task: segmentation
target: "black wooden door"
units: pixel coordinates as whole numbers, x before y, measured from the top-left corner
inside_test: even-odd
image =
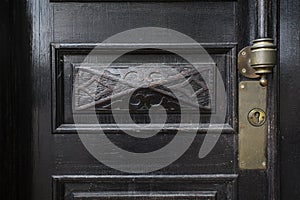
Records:
[[[277,199],[276,161],[276,96],[277,72],[270,76],[267,102],[268,128],[267,169],[240,170],[238,162],[238,83],[245,79],[237,72],[237,53],[255,38],[272,37],[277,40],[276,33],[277,1],[254,0],[208,1],[204,0],[186,1],[131,1],[73,0],[30,0],[27,8],[30,18],[30,33],[32,64],[29,70],[31,81],[32,95],[28,101],[32,106],[32,132],[31,137],[25,137],[33,144],[30,156],[32,162],[29,186],[33,200],[110,199],[218,199],[239,199],[244,200]],[[159,40],[154,46],[149,45],[140,34],[136,39],[139,43],[114,44],[106,43],[96,52],[107,57],[126,49],[131,51],[122,56],[99,77],[92,66],[82,66],[81,64],[99,43],[116,34],[141,27],[159,27],[177,31],[188,36],[202,45],[215,63],[224,83],[227,98],[225,121],[217,120],[208,128],[214,132],[223,131],[213,149],[204,158],[199,158],[199,150],[207,135],[208,119],[219,105],[209,100],[214,93],[204,93],[217,85],[214,77],[212,83],[205,83],[205,77],[190,77],[195,87],[203,92],[197,98],[202,106],[201,113],[201,124],[192,143],[184,153],[168,165],[145,173],[115,169],[101,160],[97,160],[83,144],[78,132],[89,134],[97,134],[98,127],[84,120],[90,113],[89,107],[95,107],[97,119],[107,138],[117,146],[137,154],[154,151],[171,142],[179,128],[175,126],[162,131],[148,140],[131,137],[121,131],[125,129],[137,132],[136,126],[126,123],[116,125],[111,110],[111,100],[107,103],[104,99],[113,95],[103,90],[115,85],[114,80],[132,72],[134,76],[128,79],[126,84],[133,84],[136,76],[143,81],[155,70],[160,69],[161,80],[167,79],[166,74],[171,73],[163,69],[166,64],[185,74],[187,61],[163,49],[167,46]],[[149,123],[149,101],[160,102],[171,116],[170,124],[181,118],[176,111],[179,101],[189,101],[189,98],[176,100],[167,88],[157,88],[151,91],[142,87],[134,93],[131,115],[135,123]],[[136,163],[111,163],[120,167],[143,169],[155,164],[150,161],[138,167]],[[168,48],[178,48],[185,52],[192,52],[194,47],[176,42],[176,46],[171,43]],[[96,97],[74,92],[78,86],[86,90],[95,90]],[[190,133],[195,130],[195,126],[185,126],[182,139],[188,138]],[[102,64],[106,62],[93,57],[87,62]],[[209,70],[201,76],[213,77],[217,76],[215,72]],[[168,159],[170,152],[151,159]],[[74,116],[79,117],[83,122],[76,126]],[[146,135],[158,130],[154,128],[147,129]],[[117,158],[113,150],[104,153]],[[78,71],[84,68],[78,83]],[[181,110],[188,113],[191,109],[183,107]],[[141,99],[147,99],[140,107]],[[124,91],[118,91],[117,96]],[[155,29],[144,29],[151,31]]]

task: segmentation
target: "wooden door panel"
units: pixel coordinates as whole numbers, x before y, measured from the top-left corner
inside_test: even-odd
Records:
[[[162,199],[200,199],[239,199],[244,200],[279,199],[277,144],[278,67],[275,67],[273,76],[268,74],[267,121],[268,126],[267,161],[267,169],[259,170],[239,170],[238,165],[238,136],[237,99],[239,95],[236,87],[240,81],[250,81],[236,71],[236,53],[257,38],[271,37],[283,47],[279,53],[283,62],[287,61],[281,72],[285,81],[280,87],[285,90],[281,95],[281,101],[292,90],[286,87],[294,83],[288,72],[295,72],[293,63],[297,57],[289,58],[285,55],[298,52],[288,46],[298,44],[293,30],[297,16],[297,0],[280,1],[276,0],[91,0],[12,0],[1,3],[1,7],[4,21],[1,25],[4,45],[0,54],[4,57],[1,89],[4,103],[1,107],[2,127],[1,138],[4,151],[0,154],[3,158],[2,196],[8,199],[50,200],[77,199]],[[211,125],[213,129],[223,131],[215,147],[205,158],[199,159],[198,153],[206,135],[207,122],[210,114],[217,105],[213,102],[205,103],[211,96],[204,94],[202,107],[209,107],[203,111],[199,130],[191,146],[177,161],[162,169],[149,173],[130,174],[113,169],[96,160],[86,149],[76,132],[77,128],[74,124],[72,106],[72,90],[77,69],[91,49],[112,35],[131,29],[150,26],[173,29],[189,36],[203,45],[215,62],[223,78],[228,98],[226,120]],[[113,117],[105,109],[106,104],[97,105],[98,118],[109,139],[116,145],[128,150],[139,152],[153,151],[171,141],[175,134],[174,127],[169,126],[148,143],[131,138],[122,133],[120,129],[133,129],[132,124],[123,124],[118,128],[114,123]],[[111,66],[110,71],[126,64],[128,70],[138,66],[137,60],[147,61],[149,65],[136,71],[147,71],[162,68],[165,60],[175,63],[177,68],[182,68],[188,64],[164,52],[143,50],[126,54],[125,59]],[[282,119],[281,128],[285,128],[283,142],[282,163],[295,155],[298,151],[288,152],[290,143],[295,140],[286,125],[291,125],[293,115],[289,113],[297,95],[291,95],[294,99],[284,106],[286,119]],[[289,180],[295,173],[293,161],[282,171],[283,189],[296,188],[295,182]],[[142,108],[132,115],[136,122],[149,122]],[[99,130],[99,127],[86,123],[81,129],[91,133]],[[291,200],[297,190],[292,191],[283,191],[282,197],[289,196]],[[187,136],[195,127],[191,125],[183,127]],[[200,77],[201,88],[214,88],[215,83],[204,85]],[[79,110],[75,113],[90,115],[90,109]],[[277,23],[279,11],[281,12],[280,29]],[[171,115],[173,120],[179,120],[176,112]],[[91,100],[87,98],[80,105],[87,105]],[[214,72],[207,72],[207,76],[215,76]],[[280,30],[281,39],[276,30]],[[139,47],[144,48],[142,42]],[[147,90],[141,91],[146,94]]]
[[[205,43],[228,42],[236,42],[236,13],[235,11],[236,1],[220,1],[216,2],[196,1],[188,2],[121,2],[83,3],[53,3],[53,37],[55,42],[77,43],[81,42],[86,43],[94,42],[98,43],[117,33],[135,28],[144,27],[158,27],[169,28],[183,33],[191,37],[198,42]]]
[[[52,30],[51,39],[52,96],[52,127],[53,139],[47,142],[51,146],[49,150],[53,153],[50,169],[47,174],[53,177],[54,189],[54,199],[155,199],[236,199],[236,182],[237,173],[236,150],[236,93],[235,89],[236,77],[236,63],[235,59],[236,51],[236,1],[216,2],[192,1],[190,2],[124,2],[68,3],[64,2],[52,3],[49,14]],[[72,117],[74,113],[72,109],[72,91],[76,69],[91,50],[100,42],[112,35],[129,29],[148,26],[170,28],[188,35],[197,41],[202,43],[215,62],[224,80],[228,99],[228,111],[225,123],[221,121],[213,126],[216,131],[224,125],[223,132],[216,146],[208,156],[202,159],[198,158],[199,149],[203,142],[206,131],[205,126],[199,129],[198,134],[189,150],[176,162],[165,168],[153,173],[153,178],[137,177],[131,181],[125,176],[113,177],[114,175],[123,173],[105,166],[92,157],[83,146],[77,134]],[[163,146],[172,140],[174,134],[171,129],[164,131],[151,141],[142,144],[123,134],[117,129],[112,128],[113,121],[111,115],[105,114],[102,109],[98,114],[103,128],[107,127],[106,133],[111,141],[122,148],[134,151],[148,151]],[[129,63],[129,67],[134,67],[133,61],[155,61],[157,66],[163,61],[168,61],[182,67],[184,63],[163,52],[152,52],[142,51],[127,55],[121,63]],[[203,112],[202,121],[203,125],[208,122],[209,113],[214,111],[213,106],[218,102],[211,102],[208,113]],[[103,177],[94,175],[113,175],[109,180],[103,180]],[[93,128],[93,123],[85,127],[87,132]],[[154,175],[164,174],[169,176],[159,178]],[[210,72],[206,75],[213,76],[215,72]],[[143,115],[137,115],[137,119],[142,119]],[[136,197],[136,193],[141,193],[141,197]],[[140,45],[139,49],[147,48]],[[209,174],[203,177],[199,174]],[[216,83],[212,83],[213,90]],[[90,175],[85,177],[77,175]],[[88,109],[84,114],[88,115]],[[45,133],[49,134],[49,129]],[[148,191],[152,191],[150,196]]]
[[[92,199],[96,200],[115,199],[162,199],[160,200],[178,199],[191,200],[189,199],[206,200],[213,200],[234,199],[236,195],[235,188],[237,175],[205,175],[175,176],[170,176],[54,176],[54,198],[58,200],[66,199],[67,200]]]
[[[76,73],[76,68],[85,67],[80,65],[84,60],[92,49],[97,46],[96,44],[54,43],[52,47],[52,115],[53,133],[76,133],[76,128],[73,119],[74,114],[87,116],[92,112],[89,107],[76,110],[76,98],[84,98],[86,102],[79,102],[79,106],[83,107],[95,101],[85,93],[78,97],[73,96],[74,80]],[[236,109],[235,111],[236,97],[235,85],[236,79],[236,60],[235,62],[236,47],[236,43],[217,43],[213,44],[205,43],[204,47],[215,63],[224,81],[224,86],[226,90],[228,113],[225,121],[214,122],[216,127],[224,124],[224,132],[229,133],[234,133],[236,125],[234,121],[236,117]],[[186,61],[180,59],[172,54],[156,50],[145,50],[141,51],[135,51],[129,55],[123,56],[115,63],[113,63],[109,69],[118,69],[122,66],[126,66],[126,70],[139,71],[143,71],[147,69],[140,66],[146,62],[150,71],[161,70],[163,66],[169,63],[175,67],[188,67]],[[202,75],[210,77],[211,82],[205,83],[200,77],[196,77],[201,83],[197,86],[204,87],[204,91],[208,91],[201,96],[198,102],[204,108],[201,111],[201,123],[203,123],[202,133],[206,131],[205,124],[210,123],[210,113],[215,111],[216,102],[214,102],[217,97],[210,97],[217,94],[216,87],[217,83],[213,81],[217,72],[212,69],[208,68]],[[106,128],[112,131],[114,122],[113,117],[104,106],[110,105],[104,102],[104,105],[97,103],[96,109],[102,128]],[[106,47],[100,51],[101,55],[118,53],[116,45],[113,45],[113,49]],[[95,125],[86,126],[87,122],[82,122],[82,128],[78,123],[77,127],[88,132],[97,129]],[[96,95],[97,83],[89,85],[84,88],[92,93]],[[187,104],[182,106],[181,111],[191,113],[194,108]],[[102,64],[97,61],[97,55],[94,59],[89,56],[89,63],[97,62],[97,68]],[[128,45],[124,48],[137,48],[144,49],[147,47],[142,44],[137,47]],[[90,77],[88,81],[96,75],[88,72],[84,75]],[[190,46],[185,47],[180,47],[182,50],[193,51]],[[136,118],[141,118],[146,117],[143,115],[136,114]],[[126,128],[129,129],[133,126],[127,125]],[[107,61],[102,61],[104,66]],[[101,68],[97,71],[101,74]],[[106,99],[110,96],[106,96],[102,99]],[[93,67],[91,63],[88,68]],[[162,43],[161,48],[165,48]],[[158,43],[157,48],[161,47]],[[71,109],[74,108],[74,113]]]
[[[34,63],[33,67],[34,75],[35,106],[34,147],[33,159],[35,164],[33,175],[33,200],[103,199],[183,199],[239,199],[265,199],[267,176],[266,171],[240,171],[238,167],[237,124],[237,82],[242,78],[237,75],[236,53],[253,38],[254,25],[248,24],[254,17],[254,1],[250,0],[245,3],[241,1],[172,1],[145,1],[55,0],[42,0],[34,3],[34,12],[37,16],[34,22],[34,36],[36,48],[33,53]],[[202,104],[208,107],[201,119],[202,124],[190,148],[177,161],[162,169],[146,174],[131,175],[111,168],[97,161],[84,147],[76,131],[78,127],[91,134],[100,128],[83,121],[79,126],[74,126],[73,115],[89,115],[90,109],[85,109],[73,111],[72,91],[77,69],[90,51],[99,43],[111,36],[120,32],[141,27],[161,27],[176,30],[191,37],[202,45],[215,62],[224,81],[227,97],[227,111],[226,120],[212,124],[212,129],[218,131],[222,129],[222,133],[214,149],[204,159],[199,159],[198,153],[206,135],[209,116],[217,104]],[[135,140],[123,134],[120,128],[134,129],[133,125],[125,123],[116,128],[112,115],[104,109],[106,105],[98,105],[97,115],[102,128],[113,143],[124,149],[140,152],[146,152],[165,145],[175,136],[174,128],[166,128],[148,143]],[[141,43],[134,47],[129,44],[124,47],[128,49],[137,47],[141,49],[130,53],[110,67],[110,71],[126,64],[127,70],[138,67],[139,61],[148,62],[149,66],[136,70],[145,71],[163,67],[164,62],[175,63],[178,68],[183,67],[186,63],[167,52],[147,49],[147,45]],[[133,117],[140,122],[147,122],[147,116],[138,112]],[[206,83],[206,87],[214,90],[216,83]],[[190,134],[193,126],[185,127],[186,134]],[[81,105],[85,105],[92,101],[86,97]],[[216,71],[208,71],[206,76],[214,76]],[[251,185],[250,190],[241,191]],[[115,53],[106,45],[110,53]],[[188,51],[190,47],[181,47]],[[95,85],[87,89],[96,89]],[[209,95],[203,96],[209,100]],[[107,50],[103,49],[102,54]],[[172,119],[176,119],[176,114]]]
[[[204,139],[205,134],[199,134],[187,152],[180,158],[171,165],[156,172],[152,172],[151,174],[180,174],[184,177],[184,174],[237,174],[236,167],[237,164],[236,159],[236,154],[234,146],[235,144],[235,138],[233,134],[225,134],[227,133],[221,135],[216,146],[209,155],[202,159],[198,159],[199,148]],[[55,169],[55,171],[49,171],[46,175],[50,177],[53,175],[74,175],[78,174],[82,175],[107,174],[113,175],[114,174],[124,174],[124,173],[110,168],[102,164],[89,154],[89,152],[85,149],[77,135],[55,135],[55,142],[56,144],[55,149],[47,149],[54,154],[52,163],[47,164],[47,166]],[[137,145],[133,142],[124,142],[124,134],[115,134],[108,136],[118,145],[122,147],[122,145]],[[157,140],[158,146],[162,146],[163,141]],[[170,135],[168,139],[173,138]]]
[[[51,12],[53,20],[52,43],[51,55],[52,61],[52,132],[56,135],[53,144],[55,160],[53,166],[56,170],[48,173],[53,177],[55,190],[54,199],[97,199],[114,198],[129,199],[133,198],[152,199],[151,195],[146,195],[151,188],[151,194],[157,193],[159,199],[177,198],[184,199],[234,199],[236,195],[236,179],[237,175],[236,150],[236,112],[235,108],[236,100],[235,90],[236,76],[236,41],[235,20],[236,14],[234,10],[236,1],[216,2],[192,1],[194,2],[137,2],[127,3],[123,2],[79,3],[53,3]],[[228,113],[225,122],[221,121],[213,126],[217,130],[224,125],[224,130],[216,146],[210,154],[203,159],[198,159],[198,152],[206,133],[205,123],[209,123],[209,113],[202,112],[203,128],[198,131],[198,135],[190,148],[179,160],[167,167],[152,174],[182,174],[178,177],[148,178],[138,177],[133,181],[126,182],[126,177],[111,178],[102,185],[102,177],[76,177],[81,174],[95,175],[99,174],[123,174],[98,162],[85,150],[76,134],[76,128],[73,123],[72,98],[73,79],[76,68],[97,44],[112,35],[129,29],[149,26],[169,28],[185,33],[199,42],[205,43],[204,47],[215,61],[224,81],[228,98]],[[98,114],[103,128],[107,127],[106,133],[113,142],[122,148],[134,151],[147,151],[163,146],[172,140],[174,133],[170,130],[163,131],[160,136],[147,143],[141,143],[121,133],[119,129],[112,127],[113,117],[102,110]],[[170,62],[182,67],[184,63],[168,54],[157,51],[136,51],[123,59],[121,63],[137,69],[132,61],[140,61],[154,63],[156,68],[160,68],[160,62]],[[132,194],[140,191],[145,193],[143,197],[137,197]],[[89,127],[85,124],[86,131],[96,130],[91,123]],[[209,83],[208,87],[213,91],[216,83]],[[209,112],[213,112],[215,105],[209,105]],[[183,177],[188,174],[192,175],[199,174],[197,177]],[[108,194],[119,194],[119,197],[111,197]],[[144,49],[148,47],[140,45],[138,49]],[[86,110],[80,115],[88,115],[88,111]],[[210,72],[206,75],[214,76],[214,72]],[[143,115],[137,115],[137,119],[142,119]],[[108,53],[114,53],[108,46]],[[103,194],[103,188],[110,193]],[[187,196],[178,197],[186,192]],[[130,129],[134,127],[130,125],[125,127]],[[174,180],[171,184],[167,179]],[[100,52],[105,55],[105,49]],[[207,174],[204,178],[200,174]],[[141,183],[139,179],[145,179]],[[187,52],[189,47],[185,47]],[[151,183],[155,181],[155,186]],[[91,185],[93,189],[88,189]]]
[[[79,125],[74,125],[72,119],[72,104],[70,96],[72,96],[72,68],[75,63],[81,63],[86,54],[85,51],[89,52],[90,47],[95,45],[66,44],[53,44],[52,56],[53,60],[52,72],[57,72],[52,74],[53,93],[53,134],[58,134],[55,138],[56,164],[57,174],[85,173],[92,174],[105,170],[105,174],[120,173],[104,166],[89,156],[87,151],[83,148],[78,136],[69,134],[76,134],[76,128],[85,129],[86,132],[93,132],[98,131],[94,124],[90,124],[83,123],[82,127]],[[208,115],[203,114],[204,118],[203,127],[198,130],[199,134],[188,152],[184,155],[176,162],[158,173],[170,174],[175,173],[191,174],[228,173],[233,174],[237,173],[235,160],[237,155],[235,150],[236,146],[235,112],[236,97],[234,88],[235,76],[235,61],[233,56],[235,53],[235,44],[226,43],[226,44],[219,43],[217,44],[205,44],[206,48],[217,63],[219,69],[227,83],[226,86],[228,98],[228,114],[225,123],[221,122],[212,126],[217,131],[223,128],[222,134],[213,152],[204,159],[197,158],[198,151],[204,139],[207,129],[205,125]],[[135,152],[135,151],[146,152],[156,149],[167,144],[173,137],[175,133],[168,129],[162,132],[161,135],[151,141],[142,143],[139,141],[128,137],[122,133],[122,124],[118,124],[118,127],[113,126],[113,116],[101,112],[98,114],[101,121],[101,128],[104,129],[108,136],[114,143],[123,148]],[[148,52],[140,52],[138,56],[144,59]],[[155,59],[157,62],[157,56],[165,58],[166,54],[156,54]],[[134,125],[126,124],[125,129],[133,129]],[[187,135],[188,129],[193,127],[186,127]],[[134,62],[139,57],[134,57]],[[89,115],[86,112],[81,115]],[[68,143],[68,149],[64,146]],[[181,65],[181,63],[177,61],[177,64]],[[144,117],[139,115],[138,118]]]

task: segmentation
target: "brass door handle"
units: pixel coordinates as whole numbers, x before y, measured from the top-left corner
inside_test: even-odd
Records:
[[[267,86],[267,80],[266,75],[272,73],[273,69],[276,64],[276,57],[277,51],[276,46],[273,42],[273,39],[269,38],[263,38],[252,41],[253,45],[251,46],[246,47],[239,52],[238,57],[238,68],[240,73],[244,76],[248,78],[256,78],[260,77],[260,83],[263,87]]]

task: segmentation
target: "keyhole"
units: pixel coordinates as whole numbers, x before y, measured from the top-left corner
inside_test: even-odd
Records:
[[[254,126],[261,126],[265,123],[266,119],[266,115],[264,111],[260,109],[256,108],[254,109],[253,109],[249,112],[248,117],[248,121]]]
[[[257,125],[260,121],[260,113],[259,112],[255,112],[254,116],[255,118],[255,123],[257,123]]]

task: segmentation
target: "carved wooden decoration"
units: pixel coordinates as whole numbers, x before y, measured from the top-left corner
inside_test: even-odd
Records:
[[[146,64],[122,64],[115,66],[106,67],[98,65],[85,65],[73,64],[74,90],[74,110],[79,111],[95,109],[98,111],[103,110],[109,110],[115,99],[120,101],[128,95],[132,94],[130,99],[129,108],[133,110],[147,110],[154,105],[160,105],[167,106],[170,111],[175,111],[179,106],[184,110],[196,109],[199,108],[204,111],[210,111],[212,107],[211,96],[214,95],[213,86],[214,77],[213,70],[210,66],[206,66],[202,67],[200,72],[189,64],[167,64],[150,63]],[[191,96],[196,96],[198,103],[191,100]],[[178,97],[185,104],[179,105]],[[209,82],[204,81],[203,76],[205,76]],[[190,90],[191,86],[193,90],[191,93]],[[177,97],[174,92],[178,95]]]

